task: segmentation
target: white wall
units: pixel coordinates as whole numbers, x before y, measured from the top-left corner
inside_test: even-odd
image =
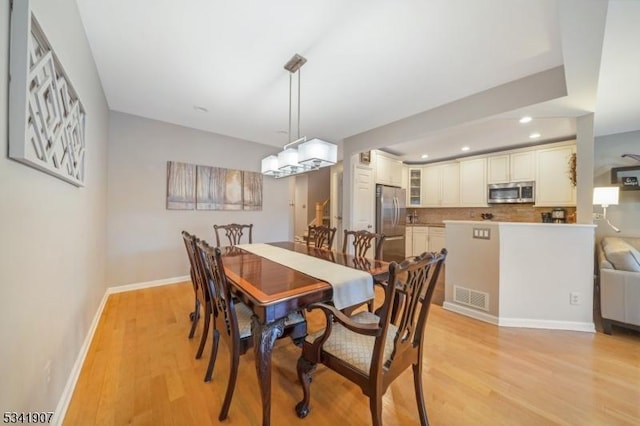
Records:
[[[599,137],[595,141],[594,186],[611,186],[610,171],[612,167],[635,166],[640,166],[639,162],[628,157],[622,158],[621,155],[627,153],[640,154],[640,131],[635,131]],[[619,205],[607,208],[607,216],[612,224],[621,229],[621,233],[617,234],[607,225],[601,221],[594,221],[598,226],[596,233],[597,239],[610,235],[640,236],[640,191],[621,191]],[[594,212],[601,213],[602,209],[598,206],[594,206]]]
[[[260,159],[277,149],[263,145],[112,111],[110,118],[109,138],[108,239],[108,260],[107,281],[110,287],[189,275],[188,261],[180,233],[184,229],[215,244],[213,225],[233,222],[254,224],[254,242],[290,240],[289,223],[292,219],[288,208],[289,192],[288,179],[264,178],[262,211],[188,211],[166,210],[166,162],[173,161],[253,171],[260,171]]]
[[[0,135],[1,157],[0,162],[0,233],[2,237],[0,263],[0,411],[54,411],[105,291],[106,226],[106,150],[108,125],[108,108],[74,0],[32,0],[32,8],[79,95],[87,112],[86,134],[87,152],[86,187],[79,188],[8,158],[7,122],[9,49],[9,0],[0,2]],[[51,380],[47,383],[44,372],[46,362],[51,361]]]

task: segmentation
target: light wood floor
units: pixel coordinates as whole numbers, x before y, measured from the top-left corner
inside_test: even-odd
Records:
[[[424,377],[426,405],[432,425],[640,425],[640,334],[614,328],[614,336],[577,332],[501,328],[452,313],[433,304],[428,322]],[[95,335],[65,419],[64,425],[201,425],[220,424],[217,419],[227,381],[228,352],[222,343],[212,383],[203,382],[209,351],[199,360],[193,359],[200,336],[188,341],[189,320],[188,315],[193,303],[193,292],[190,282],[111,295]],[[276,343],[273,356],[272,403],[272,425],[370,425],[368,400],[356,387],[322,366],[316,371],[312,385],[311,414],[305,419],[296,418],[294,406],[301,397],[295,367],[299,351],[287,338]],[[261,415],[253,352],[241,357],[239,378],[228,418],[224,425],[260,425]],[[384,398],[383,420],[386,426],[418,424],[411,372],[407,370],[389,389]],[[310,330],[319,327],[319,316],[309,315]]]

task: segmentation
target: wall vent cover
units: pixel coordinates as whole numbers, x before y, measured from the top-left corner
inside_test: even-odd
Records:
[[[487,293],[458,286],[454,286],[454,301],[458,303],[462,304],[487,311],[489,311],[489,294]]]

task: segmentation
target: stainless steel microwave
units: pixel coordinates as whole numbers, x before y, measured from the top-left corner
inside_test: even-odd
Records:
[[[487,201],[489,204],[512,203],[533,203],[535,200],[535,184],[532,180],[527,182],[516,182],[510,183],[488,184],[488,192]]]

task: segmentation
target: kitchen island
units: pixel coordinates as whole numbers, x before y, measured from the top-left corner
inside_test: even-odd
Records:
[[[593,293],[595,225],[577,224],[496,222],[488,221],[444,221],[446,246],[449,253],[446,261],[445,294],[444,308],[465,315],[501,326],[572,330],[594,332],[593,313]]]

